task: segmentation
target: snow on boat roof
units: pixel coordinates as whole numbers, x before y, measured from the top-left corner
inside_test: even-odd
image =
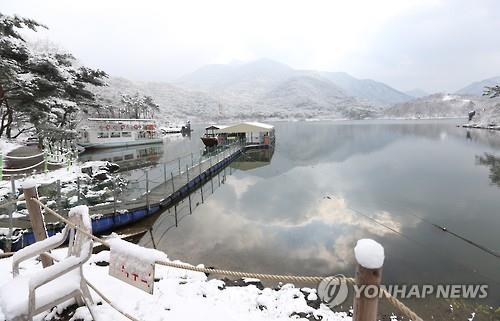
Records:
[[[218,133],[235,133],[256,132],[268,132],[274,129],[274,126],[267,124],[256,122],[244,122],[237,124],[233,125],[217,130]]]
[[[134,121],[151,122],[156,120],[154,119],[135,119],[117,118],[88,118],[89,121]]]

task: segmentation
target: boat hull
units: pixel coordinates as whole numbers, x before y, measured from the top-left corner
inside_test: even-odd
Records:
[[[215,146],[219,143],[218,142],[217,138],[211,137],[201,137],[202,142],[206,145],[204,146],[211,147]]]
[[[152,144],[162,143],[164,139],[160,138],[155,139],[140,140],[128,141],[107,142],[95,143],[79,143],[77,144],[85,149],[91,149],[108,148],[123,147],[139,145]]]

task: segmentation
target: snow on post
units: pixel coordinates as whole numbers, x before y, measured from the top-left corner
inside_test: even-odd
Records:
[[[384,259],[384,248],[377,242],[371,239],[359,239],[354,249],[356,259],[359,264],[364,267],[368,269],[378,269],[382,267]]]
[[[382,268],[384,260],[384,247],[372,239],[359,239],[354,249],[354,253],[358,264],[356,271],[356,283],[358,287],[364,287],[365,290],[361,291],[354,299],[353,317],[353,321],[377,321],[378,301],[379,296],[378,293],[381,282]]]

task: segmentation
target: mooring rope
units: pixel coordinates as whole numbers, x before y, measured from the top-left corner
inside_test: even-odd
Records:
[[[38,163],[24,168],[13,169],[9,169],[3,168],[2,171],[7,172],[16,172],[28,170],[36,167],[43,164],[46,161],[44,160],[43,160]]]
[[[4,253],[0,253],[0,259],[3,258],[9,257],[15,254],[15,252],[2,252]]]
[[[156,264],[162,265],[170,267],[205,273],[230,276],[241,278],[252,278],[266,280],[289,282],[308,283],[312,283],[312,284],[321,282],[325,277],[315,276],[305,276],[283,275],[266,274],[235,271],[207,268],[198,267],[186,264],[178,263],[167,261],[157,261]]]
[[[396,298],[391,295],[386,289],[382,288],[380,288],[383,294],[383,295],[387,300],[390,303],[397,308],[402,313],[411,320],[414,321],[422,321],[424,320],[420,317],[403,303]]]
[[[161,265],[198,272],[211,274],[223,275],[241,278],[252,278],[266,280],[287,282],[308,283],[315,284],[320,282],[326,277],[314,276],[277,275],[273,274],[254,273],[198,267],[187,264],[164,261],[157,261],[154,263]],[[36,198],[31,198],[31,200],[35,202],[43,208],[49,213],[53,215],[73,228],[74,228],[96,241],[109,248],[111,246],[105,241],[95,236],[76,225],[45,205]],[[403,303],[389,293],[385,289],[381,288],[384,297],[403,314],[411,320],[414,321],[424,321],[420,317]],[[352,285],[356,284],[356,279],[349,277],[344,277],[345,281]],[[94,287],[89,284],[96,292],[100,295],[98,291]],[[128,317],[128,316],[120,311],[112,305],[119,312]],[[131,318],[131,320],[137,320],[138,319]]]
[[[44,154],[44,152],[41,153],[29,156],[10,156],[4,155],[3,157],[7,159],[20,160],[22,160],[34,158],[45,155]]]
[[[97,237],[76,225],[53,210],[51,209],[40,201],[39,199],[35,198],[31,198],[31,200],[38,204],[40,206],[47,212],[51,214],[70,226],[71,227],[75,229],[94,240],[104,245],[109,248],[110,248],[109,244],[105,241]]]

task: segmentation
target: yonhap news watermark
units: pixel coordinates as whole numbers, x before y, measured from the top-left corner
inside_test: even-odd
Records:
[[[488,297],[488,284],[399,284],[377,285],[365,285],[353,284],[352,289],[355,298],[365,297],[366,298],[383,298],[387,293],[396,298],[401,299],[424,299],[429,297],[439,299],[483,299]],[[337,275],[328,277],[322,280],[318,286],[318,296],[323,302],[332,307],[342,304],[347,299],[349,292],[349,288],[346,279],[343,275]]]

